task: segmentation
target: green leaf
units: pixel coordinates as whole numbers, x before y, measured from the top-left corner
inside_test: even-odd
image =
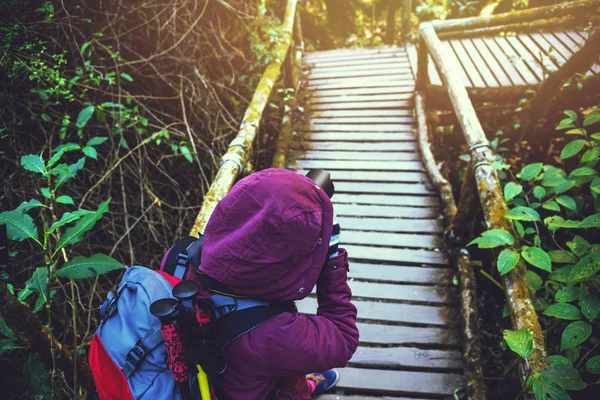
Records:
[[[570,135],[580,135],[584,136],[586,133],[586,129],[576,128],[575,129],[571,129],[566,132],[565,133],[565,134]]]
[[[13,339],[4,339],[0,340],[0,356],[1,356],[6,352],[17,349],[19,349],[23,348],[13,341]]]
[[[536,292],[542,288],[543,286],[543,281],[541,277],[537,274],[534,272],[530,270],[527,271],[526,279],[528,283],[534,292]]]
[[[50,168],[60,160],[65,153],[71,151],[76,150],[80,148],[80,146],[74,143],[68,143],[63,145],[62,145],[55,149],[55,154],[52,156],[47,165],[47,168]]]
[[[550,191],[557,195],[561,194],[569,190],[575,186],[575,182],[574,182],[570,180],[565,180],[548,190]]]
[[[49,188],[45,187],[41,188],[40,187],[40,191],[43,196],[44,197],[50,199],[51,199],[51,193]]]
[[[500,229],[492,229],[494,230],[489,230],[482,233],[481,236],[471,241],[467,246],[474,244],[478,244],[479,248],[493,248],[498,247],[504,245],[514,245],[514,237],[508,232],[504,230]]]
[[[47,207],[37,199],[32,199],[27,202],[23,202],[19,205],[15,211],[26,212],[30,210],[31,209],[39,207]]]
[[[500,275],[504,275],[512,270],[517,264],[520,258],[520,254],[510,249],[505,249],[498,255],[497,267]]]
[[[565,286],[556,292],[555,296],[555,300],[559,303],[567,303],[575,300],[579,297],[580,293],[580,289],[574,286]]]
[[[555,129],[558,130],[562,130],[571,128],[575,128],[575,126],[570,118],[566,118],[562,120],[561,120]]]
[[[586,369],[590,372],[596,374],[600,374],[600,355],[591,358],[587,360],[586,365]]]
[[[27,388],[28,395],[32,398],[40,400],[48,400],[52,399],[52,391],[50,381],[50,375],[45,369],[43,364],[32,356],[29,359],[25,364],[23,370],[23,375],[24,383]]]
[[[86,147],[91,147],[102,144],[108,140],[108,137],[93,137],[86,143]]]
[[[561,338],[561,351],[564,351],[566,349],[572,348],[586,341],[593,331],[592,326],[587,323],[583,321],[577,321],[568,325],[563,332]]]
[[[552,381],[542,380],[538,378],[534,380],[532,385],[535,398],[535,400],[571,400],[571,398],[565,390],[560,386]]]
[[[600,312],[600,300],[597,296],[593,295],[586,295],[581,298],[580,302],[581,312],[589,321],[593,321],[597,317]]]
[[[577,207],[575,201],[569,196],[565,195],[561,195],[556,198],[556,200],[559,204],[568,209],[574,211],[576,211]]]
[[[543,163],[535,163],[524,166],[522,169],[516,176],[523,180],[527,181],[531,180],[537,177],[541,171],[543,166]]]
[[[119,109],[123,109],[126,107],[120,103],[106,102],[101,105],[103,108],[112,109],[118,108]]]
[[[46,176],[46,168],[43,160],[41,156],[36,154],[30,154],[21,157],[21,166],[25,169],[32,172],[41,174]]]
[[[548,357],[548,363],[549,365],[560,364],[567,364],[572,365],[571,361],[567,358],[563,356],[557,355],[551,355],[549,356]]]
[[[541,380],[554,382],[566,390],[581,390],[587,387],[586,383],[581,378],[579,373],[570,362],[568,363],[555,363],[549,366],[548,369],[541,374]]]
[[[14,333],[7,325],[4,319],[0,316],[0,334],[10,339],[14,339],[15,337]]]
[[[566,303],[556,303],[552,304],[544,310],[544,315],[567,320],[578,320],[582,319],[582,313],[574,306],[570,304]]]
[[[522,185],[518,184],[514,182],[509,182],[505,185],[504,190],[504,195],[506,199],[507,202],[509,202],[515,197],[523,191]]]
[[[129,82],[133,82],[133,78],[128,74],[123,72],[119,75],[125,80]]]
[[[76,126],[80,129],[84,128],[93,115],[95,109],[93,105],[90,105],[81,110],[79,114],[76,122]]]
[[[548,252],[548,253],[552,262],[559,263],[569,263],[567,264],[575,263],[579,260],[578,259],[575,255],[570,252],[563,250],[555,250]]]
[[[523,358],[526,358],[530,356],[533,350],[533,341],[531,332],[525,329],[521,329],[514,331],[506,329],[503,333],[503,337],[509,347],[512,351],[516,353]]]
[[[596,171],[592,168],[586,167],[581,167],[572,171],[569,177],[581,177],[592,176],[596,175]]]
[[[65,212],[62,216],[60,220],[53,223],[50,227],[48,232],[51,233],[55,231],[55,229],[75,221],[85,215],[93,213],[93,211],[86,210],[80,209],[73,212]]]
[[[87,156],[93,159],[97,159],[97,152],[95,148],[87,146],[82,149],[82,150],[86,156]]]
[[[70,196],[66,195],[62,195],[56,198],[56,202],[63,204],[75,205],[73,200]]]
[[[63,183],[72,178],[76,176],[77,172],[83,168],[85,164],[85,157],[84,157],[80,159],[79,159],[77,163],[72,164],[67,167],[68,169],[68,173],[60,175],[57,180],[56,183],[56,188],[60,187]]]
[[[573,266],[566,266],[564,267],[558,268],[553,270],[550,274],[548,278],[551,280],[554,280],[560,282],[571,282],[569,278],[569,276],[573,268]]]
[[[586,255],[590,251],[591,245],[589,242],[579,235],[576,235],[573,240],[566,243],[570,250],[579,257]]]
[[[583,257],[572,269],[569,275],[569,281],[573,282],[588,278],[596,274],[600,269],[600,254],[590,254]]]
[[[516,221],[514,221],[514,224],[517,232],[519,236],[519,237],[523,238],[525,235],[525,231],[523,226],[520,222]]]
[[[565,146],[561,152],[560,157],[562,160],[572,157],[577,154],[585,147],[587,143],[586,140],[581,139],[577,139],[570,142]]]
[[[564,110],[563,113],[569,117],[573,122],[577,120],[577,113],[576,113],[572,110]]]
[[[533,221],[540,221],[540,217],[538,213],[534,210],[528,207],[520,206],[522,207],[516,207],[508,211],[505,215],[505,217],[512,220]]]
[[[48,279],[47,271],[46,267],[38,267],[34,272],[30,278],[26,283],[26,287],[34,291],[39,297],[40,301],[43,306],[47,301],[47,287]]]
[[[600,213],[596,213],[587,217],[583,220],[580,222],[579,227],[582,228],[600,228]]]
[[[521,254],[524,259],[530,264],[534,266],[547,271],[551,272],[551,260],[549,255],[543,250],[539,248],[535,247],[523,246]]]
[[[31,216],[23,212],[16,210],[0,213],[0,224],[6,224],[7,228],[8,236],[11,240],[20,241],[31,238],[41,245],[38,234],[38,230]]]
[[[600,149],[596,148],[592,149],[590,149],[585,152],[584,153],[580,161],[580,164],[597,161],[600,157]]]
[[[600,113],[596,112],[585,117],[583,123],[584,127],[586,127],[596,123],[600,122]]]
[[[86,215],[79,219],[73,227],[68,228],[58,242],[54,254],[56,254],[59,250],[67,245],[76,243],[83,238],[83,234],[93,228],[97,221],[102,218],[103,214],[108,211],[108,206],[111,200],[110,197],[108,200],[100,204],[98,208],[95,212]]]
[[[82,256],[77,257],[65,264],[62,268],[55,272],[55,276],[63,278],[74,279],[81,279],[93,277],[99,275],[118,269],[125,268],[125,266],[111,257],[100,253],[87,258]]]
[[[540,200],[546,195],[546,191],[544,187],[540,186],[536,186],[533,190],[533,194],[536,199]]]
[[[555,201],[551,200],[549,200],[542,205],[542,208],[552,211],[560,212],[560,208],[559,206]]]

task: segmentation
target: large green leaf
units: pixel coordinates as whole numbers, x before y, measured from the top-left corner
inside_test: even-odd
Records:
[[[569,196],[565,195],[561,195],[556,198],[557,203],[568,209],[572,211],[576,211],[577,207],[575,201]]]
[[[555,363],[550,365],[546,371],[542,372],[541,376],[542,380],[554,382],[566,390],[581,390],[587,387],[586,383],[581,378],[579,373],[570,362],[566,363]]]
[[[523,186],[514,182],[509,182],[505,185],[504,190],[504,195],[507,202],[509,202],[523,191]]]
[[[53,398],[52,393],[53,393],[50,381],[50,374],[46,370],[43,364],[32,356],[29,359],[25,364],[23,368],[23,377],[29,397],[38,400],[49,400]]]
[[[31,200],[23,202],[18,206],[16,210],[23,212],[27,212],[31,209],[39,207],[46,207],[45,205],[38,200],[32,198]]]
[[[100,204],[98,208],[95,212],[85,215],[80,219],[76,223],[73,227],[68,228],[58,242],[54,253],[58,252],[59,250],[67,245],[76,243],[83,238],[83,234],[93,228],[97,221],[101,219],[104,213],[108,212],[108,206],[111,200],[110,197],[108,200]]]
[[[548,253],[552,262],[557,263],[569,263],[567,264],[575,263],[579,260],[578,259],[573,253],[563,250],[554,250],[549,252]]]
[[[35,292],[39,296],[38,300],[43,306],[47,301],[47,286],[48,282],[47,267],[38,267],[26,283],[26,287]]]
[[[596,374],[600,374],[600,355],[590,358],[586,363],[586,369],[590,372]]]
[[[552,304],[544,310],[544,315],[567,320],[578,320],[582,319],[582,313],[574,306],[570,304],[566,303],[556,303]]]
[[[58,228],[65,225],[73,222],[86,215],[94,213],[95,212],[87,210],[80,209],[73,212],[65,212],[62,216],[60,220],[53,223],[49,229],[49,233],[54,232]]]
[[[520,258],[520,254],[511,249],[505,249],[498,255],[497,266],[500,275],[504,275],[511,271],[517,264]]]
[[[56,188],[60,187],[64,182],[76,176],[76,173],[84,167],[85,163],[85,157],[84,157],[80,159],[75,163],[67,166],[68,171],[62,174],[60,174],[56,182]]]
[[[575,286],[565,286],[556,292],[555,296],[555,300],[559,303],[567,303],[575,300],[579,297],[581,292],[579,288]]]
[[[16,210],[0,213],[0,224],[6,224],[8,235],[11,240],[20,241],[31,238],[41,245],[38,234],[38,230],[31,216],[23,212]]]
[[[579,257],[586,255],[589,251],[591,247],[590,243],[582,237],[577,234],[573,239],[573,240],[566,243],[570,250]]]
[[[59,203],[63,204],[74,205],[74,201],[71,196],[65,195],[61,195],[56,198],[56,202]]]
[[[573,282],[588,278],[596,274],[600,269],[600,254],[589,254],[576,263],[570,272],[569,276],[569,280]]]
[[[534,395],[536,400],[571,400],[571,398],[565,390],[559,385],[551,381],[545,380],[538,378],[533,381],[533,389]]]
[[[55,151],[55,154],[52,156],[47,165],[48,168],[52,168],[62,157],[66,152],[76,150],[80,148],[81,147],[77,144],[73,143],[68,143],[58,147]]]
[[[577,139],[570,142],[565,146],[561,152],[560,157],[562,160],[572,157],[577,154],[586,146],[587,142],[586,140],[581,139]]]
[[[533,341],[531,332],[525,329],[521,329],[514,331],[506,329],[503,333],[503,337],[510,349],[521,357],[526,358],[532,353],[533,349]]]
[[[537,274],[534,272],[530,270],[527,271],[526,279],[533,291],[536,292],[542,288],[543,286],[543,281],[541,277]]]
[[[581,167],[572,171],[570,175],[569,174],[569,178],[574,177],[582,177],[593,176],[597,174],[597,173],[593,168],[585,167]]]
[[[560,212],[560,208],[556,201],[552,200],[549,200],[542,205],[542,208],[552,211]]]
[[[583,220],[580,222],[579,227],[582,228],[600,228],[600,213],[596,213],[587,217]]]
[[[564,351],[566,349],[572,348],[586,341],[591,334],[593,329],[591,325],[583,321],[575,321],[567,326],[563,332],[561,338],[561,351]]]
[[[547,271],[551,271],[551,260],[549,255],[543,250],[539,248],[535,247],[523,246],[522,250],[521,255],[528,263],[534,266]]]
[[[500,229],[493,229],[483,232],[480,237],[474,239],[467,245],[478,244],[479,248],[493,248],[505,245],[514,245],[514,237],[508,232],[504,230]]]
[[[595,295],[590,295],[582,296],[580,303],[581,311],[586,318],[591,321],[597,317],[600,312],[600,299]]]
[[[533,179],[538,176],[542,169],[543,165],[542,163],[535,163],[524,166],[522,169],[517,175],[517,177],[518,177],[524,181],[528,181]]]
[[[538,213],[534,210],[528,207],[516,207],[508,211],[505,215],[505,217],[512,220],[533,221],[540,221],[540,217]]]
[[[7,338],[11,339],[15,338],[14,332],[8,327],[4,319],[0,316],[0,334]]]
[[[88,258],[81,256],[77,257],[65,264],[62,268],[55,272],[55,276],[70,279],[80,279],[92,277],[125,267],[124,265],[109,256],[99,253]]]
[[[533,190],[533,194],[536,199],[540,200],[546,195],[546,191],[544,187],[540,186],[536,186]]]
[[[1,340],[0,341],[0,356],[1,356],[6,352],[17,349],[19,349],[23,348],[16,343],[15,344],[14,339],[3,339]]]
[[[81,129],[82,128],[86,126],[86,125],[93,115],[94,111],[94,106],[90,105],[81,110],[79,114],[76,122],[76,126]]]
[[[109,137],[93,137],[86,143],[86,147],[90,147],[102,144],[109,139],[107,138]]]
[[[41,156],[36,154],[30,154],[21,157],[21,164],[23,168],[29,171],[37,173],[44,175],[46,174],[46,168],[43,160]]]
[[[569,278],[570,274],[573,269],[573,266],[569,265],[570,266],[567,266],[555,269],[551,272],[548,278],[551,280],[554,280],[560,282],[571,282]]]

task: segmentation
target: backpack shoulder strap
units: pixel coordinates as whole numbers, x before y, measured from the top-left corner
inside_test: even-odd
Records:
[[[172,276],[174,276],[180,279],[185,279],[189,257],[187,251],[188,247],[198,239],[191,236],[186,236],[177,240],[169,252],[164,264],[163,271]]]

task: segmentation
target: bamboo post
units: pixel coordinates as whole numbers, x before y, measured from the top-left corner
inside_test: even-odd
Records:
[[[422,95],[424,99],[427,99],[428,93],[429,82],[428,69],[428,62],[429,56],[427,46],[420,34],[419,35],[417,49],[417,62],[416,85],[416,90]]]
[[[580,0],[554,5],[524,10],[517,12],[512,12],[488,16],[483,16],[440,21],[432,21],[433,28],[438,33],[453,32],[481,28],[485,28],[498,25],[521,23],[527,23],[531,21],[549,18],[554,18],[565,15],[572,15],[576,13],[595,13],[595,9],[600,5],[600,0]]]
[[[288,0],[282,26],[283,37],[280,43],[274,50],[276,56],[267,67],[263,74],[245,114],[237,136],[233,139],[221,160],[221,165],[208,191],[204,197],[203,204],[189,235],[196,236],[204,232],[207,223],[214,209],[218,203],[228,192],[233,185],[240,171],[246,166],[251,150],[251,146],[256,135],[262,115],[276,81],[279,77],[283,63],[290,47],[296,8],[298,0]]]
[[[474,175],[485,220],[489,229],[504,229],[514,234],[514,229],[512,225],[504,216],[508,209],[507,205],[504,199],[497,175],[491,165],[493,154],[463,83],[457,70],[459,64],[454,55],[446,51],[436,34],[432,23],[424,23],[420,25],[419,36],[427,46],[434,62],[447,89],[457,118],[461,126],[467,143],[470,147]],[[535,373],[543,372],[547,365],[543,334],[532,302],[529,286],[526,279],[526,266],[521,259],[516,267],[502,278],[508,303],[512,318],[513,326],[518,329],[528,329],[533,335],[533,352],[523,370]]]
[[[411,21],[412,7],[412,0],[404,0],[402,11],[401,25],[402,33],[402,42],[407,43],[410,36]]]

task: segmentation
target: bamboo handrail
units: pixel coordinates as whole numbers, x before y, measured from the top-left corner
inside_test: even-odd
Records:
[[[417,85],[418,89],[426,89],[428,80],[427,65],[428,59],[427,55],[430,54],[446,87],[456,116],[470,149],[474,175],[485,220],[489,229],[503,229],[514,233],[513,225],[504,216],[508,209],[496,172],[492,167],[493,153],[458,71],[460,65],[454,54],[447,51],[436,34],[435,23],[421,23],[419,30],[419,47]],[[511,312],[513,326],[519,329],[528,329],[533,335],[533,352],[523,370],[533,373],[543,372],[547,365],[543,334],[534,307],[526,277],[526,267],[522,259],[514,269],[502,278],[509,308]]]
[[[203,234],[207,223],[214,209],[218,203],[230,190],[239,174],[247,164],[250,157],[252,143],[257,133],[261,117],[266,106],[275,84],[280,75],[282,66],[288,53],[292,39],[293,28],[298,0],[288,0],[282,24],[283,37],[281,41],[274,49],[275,56],[267,67],[258,84],[251,101],[246,111],[237,135],[231,142],[226,153],[222,156],[220,167],[208,191],[205,196],[200,210],[190,232],[191,237]]]

